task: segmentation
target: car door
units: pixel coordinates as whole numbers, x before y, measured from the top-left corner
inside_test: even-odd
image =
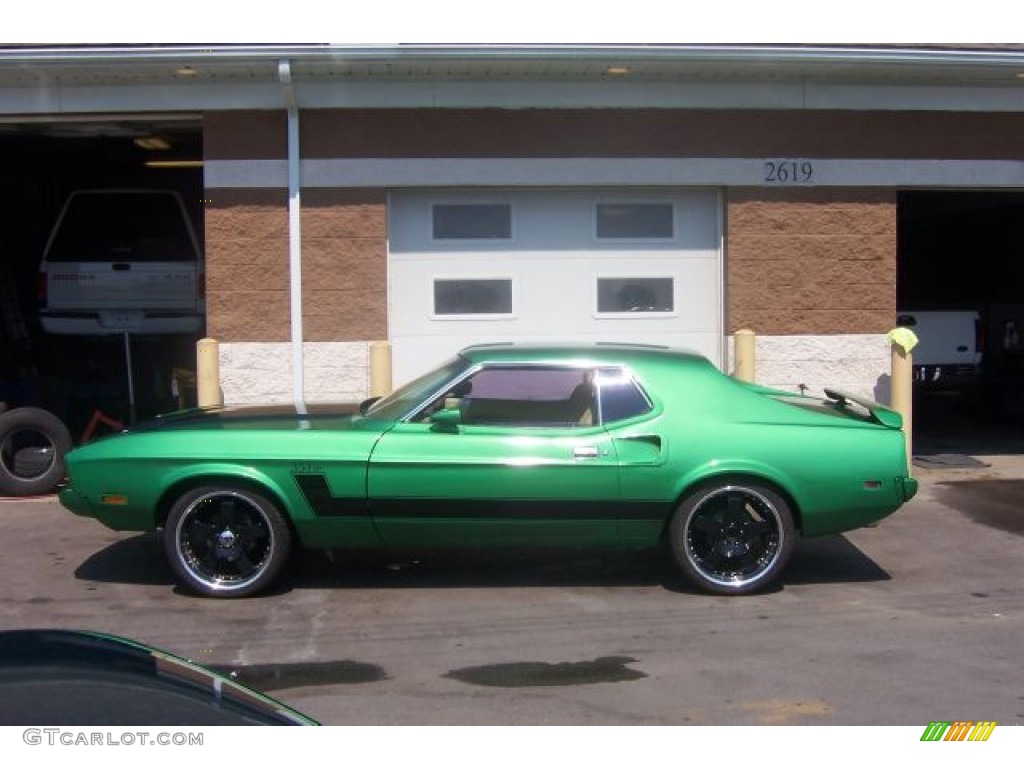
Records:
[[[485,366],[471,373],[449,392],[381,437],[371,456],[368,474],[368,495],[371,514],[384,541],[391,545],[462,546],[472,544],[559,546],[607,542],[617,538],[618,464],[614,444],[598,420],[590,370],[564,366]]]

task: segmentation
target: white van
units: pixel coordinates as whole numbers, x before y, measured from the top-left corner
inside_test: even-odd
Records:
[[[204,314],[202,257],[192,222],[178,193],[167,190],[79,190],[70,195],[49,237],[40,267],[40,319],[44,331],[57,334],[108,334],[128,332],[142,334],[197,333],[203,328]]]

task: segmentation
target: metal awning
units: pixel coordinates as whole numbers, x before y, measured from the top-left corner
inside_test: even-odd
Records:
[[[299,104],[306,107],[544,106],[716,106],[727,108],[817,108],[813,96],[827,91],[834,108],[895,108],[894,91],[902,89],[928,97],[921,110],[949,100],[949,108],[1024,110],[1024,46],[976,46],[596,45],[404,45],[364,46],[322,45],[112,46],[0,47],[0,114],[59,114],[160,109],[193,110],[282,107],[277,78],[279,61],[289,62]],[[861,89],[853,106],[845,107],[834,89]],[[865,89],[875,89],[873,107],[864,102]],[[728,94],[714,92],[724,85],[735,86]],[[966,90],[976,91],[973,99],[964,100]]]
[[[235,79],[276,78],[276,61],[289,58],[296,73],[313,79],[327,77],[484,78],[501,77],[553,78],[608,77],[623,68],[637,78],[673,78],[700,77],[749,79],[802,77],[811,79],[884,80],[890,82],[997,82],[1024,76],[1024,46],[925,46],[645,45],[441,46],[419,45],[358,46],[324,45],[116,46],[0,47],[0,77],[3,82],[33,77],[58,77],[69,83],[98,83],[171,82],[183,78]]]

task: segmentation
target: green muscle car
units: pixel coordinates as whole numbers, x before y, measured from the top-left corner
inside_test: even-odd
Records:
[[[68,483],[59,496],[65,507],[117,530],[162,530],[167,557],[182,585],[207,596],[230,597],[255,594],[276,580],[296,543],[309,548],[426,547],[650,548],[666,544],[682,573],[699,589],[731,596],[760,590],[777,579],[799,537],[836,533],[871,524],[889,515],[914,496],[918,484],[909,475],[900,415],[871,401],[829,391],[823,400],[737,382],[696,354],[644,345],[532,346],[497,344],[467,348],[451,361],[385,397],[351,408],[231,407],[182,411],[78,448],[67,455]]]

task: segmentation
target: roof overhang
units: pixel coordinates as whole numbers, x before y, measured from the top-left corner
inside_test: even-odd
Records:
[[[564,45],[383,45],[231,45],[197,46],[160,45],[101,47],[0,47],[0,116],[104,112],[282,108],[278,64],[288,61],[299,106],[306,108],[353,107],[503,107],[512,108],[603,107],[613,108],[944,109],[999,111],[1024,111],[1024,46]]]

